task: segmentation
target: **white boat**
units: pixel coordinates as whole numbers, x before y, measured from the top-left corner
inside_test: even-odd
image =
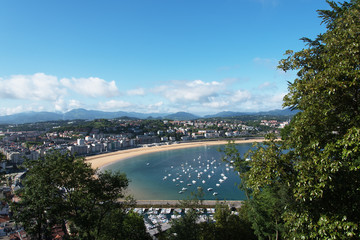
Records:
[[[208,188],[207,191],[212,191],[214,189],[212,188]]]
[[[202,180],[202,182],[204,185],[206,181],[204,180]]]
[[[221,184],[224,180],[223,179],[219,179],[219,181]]]
[[[215,196],[219,194],[216,192],[213,193],[214,197]]]
[[[186,185],[191,186],[191,184],[189,183]]]
[[[182,194],[183,192],[184,191],[179,191],[179,194]]]
[[[167,178],[167,176],[165,176],[164,175],[163,180],[166,180]]]
[[[184,187],[183,186],[182,191],[186,191],[188,189]]]
[[[191,182],[194,184],[196,184],[196,181],[194,180]]]
[[[221,185],[218,183],[215,185],[218,187]]]

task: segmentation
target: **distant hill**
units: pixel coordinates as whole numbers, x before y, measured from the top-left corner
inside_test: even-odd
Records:
[[[169,114],[163,113],[152,113],[144,114],[146,113],[128,112],[121,111],[115,112],[108,112],[93,110],[88,110],[79,108],[81,109],[74,109],[70,111],[64,113],[44,112],[27,112],[10,115],[4,116],[0,116],[0,124],[18,124],[49,121],[64,120],[85,119],[83,120],[106,119],[111,119],[124,117],[141,119],[152,118],[162,118]]]
[[[10,124],[14,124],[31,123],[36,122],[51,121],[62,120],[62,114],[55,113],[51,112],[25,112],[23,113],[19,113],[11,115],[1,116],[0,117],[0,123],[5,124],[3,123]]]
[[[225,111],[217,113],[218,114],[208,115],[204,116],[204,118],[214,118],[229,117],[244,116],[248,115],[261,116],[261,115],[268,116],[290,116],[294,115],[299,111],[295,110],[293,111],[289,109],[285,109],[279,110],[281,109],[277,110],[273,110],[264,112],[239,112]]]
[[[171,114],[164,116],[165,119],[178,120],[192,120],[197,119],[200,117],[195,115],[194,115],[190,113],[184,112],[176,112],[178,113]]]
[[[82,119],[86,120],[103,119],[111,119],[124,117],[142,119],[152,118],[159,119],[182,120],[192,120],[200,118],[200,116],[185,112],[179,112],[171,114],[161,113],[148,113],[126,112],[121,111],[115,112],[108,112],[93,110],[79,109],[75,109],[65,113],[43,112],[27,112],[4,116],[0,116],[0,124],[18,124],[40,122],[49,121]],[[249,113],[239,112],[234,112],[228,111],[222,112],[212,115],[208,115],[203,118],[230,117],[250,115],[287,116],[295,115],[297,111],[292,111],[288,109],[282,110],[274,110],[266,112]]]

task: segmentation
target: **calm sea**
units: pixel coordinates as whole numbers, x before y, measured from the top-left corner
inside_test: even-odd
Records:
[[[116,162],[103,168],[103,170],[119,170],[125,173],[130,180],[129,193],[139,200],[176,200],[183,199],[189,196],[191,192],[196,192],[198,187],[202,187],[205,194],[204,198],[208,200],[244,200],[245,196],[243,192],[237,188],[241,180],[230,164],[227,164],[220,159],[224,154],[218,151],[219,148],[224,148],[224,144],[215,146],[206,146],[152,153]],[[251,148],[252,144],[238,144],[237,147],[240,153],[244,154]]]

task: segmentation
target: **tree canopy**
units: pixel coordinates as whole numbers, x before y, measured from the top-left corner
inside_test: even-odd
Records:
[[[293,82],[289,82],[289,92],[284,98],[284,107],[299,110],[292,120],[289,127],[283,132],[281,141],[276,141],[275,136],[270,136],[267,143],[248,153],[252,160],[247,162],[243,159],[238,158],[237,165],[242,177],[242,185],[251,195],[251,199],[255,201],[260,199],[269,203],[279,198],[264,199],[264,194],[270,196],[277,193],[279,188],[284,190],[286,201],[279,200],[275,205],[281,209],[280,214],[283,223],[282,237],[288,239],[359,239],[360,235],[360,170],[360,34],[360,0],[352,0],[339,3],[328,1],[331,9],[317,11],[327,29],[325,33],[321,34],[314,40],[306,38],[301,39],[306,43],[306,48],[298,52],[286,51],[287,57],[280,61],[279,68],[285,71],[297,71],[297,77]],[[252,208],[257,212],[262,209],[262,205],[256,204]]]
[[[84,162],[84,158],[76,158],[72,155],[56,152],[46,155],[45,160],[27,161],[24,165],[29,169],[23,182],[24,186],[18,193],[21,200],[12,206],[15,220],[23,225],[26,231],[35,239],[51,239],[52,229],[56,226],[61,226],[66,234],[66,228],[70,230],[69,239],[148,239],[143,220],[139,221],[139,216],[129,210],[135,203],[130,199],[123,201],[117,201],[125,197],[124,192],[128,185],[128,180],[125,175],[119,172],[97,172]]]

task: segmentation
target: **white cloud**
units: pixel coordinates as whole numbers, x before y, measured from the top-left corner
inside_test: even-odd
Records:
[[[35,111],[37,112],[44,111],[44,107],[40,105],[32,105],[27,104],[29,105],[18,105],[14,107],[0,107],[0,116],[9,115],[25,112]]]
[[[54,102],[54,107],[56,111],[65,112],[74,109],[79,108],[84,106],[79,102],[80,101],[74,99],[68,100],[66,100],[62,97],[61,97]]]
[[[265,82],[261,84],[257,87],[262,90],[269,89],[277,89],[277,87],[275,83],[267,82]]]
[[[135,89],[129,90],[128,89],[127,94],[133,96],[133,95],[137,96],[135,95],[141,96],[145,95],[145,90],[142,88],[139,88]]]
[[[95,77],[91,77],[87,78],[75,78],[67,79],[69,78],[64,78],[60,80],[63,85],[64,86],[78,93],[88,97],[111,97],[119,95],[119,91],[116,85],[115,81],[108,82],[102,79]]]
[[[110,100],[106,102],[99,102],[98,107],[98,109],[104,110],[108,110],[115,111],[122,109],[126,109],[134,106],[133,104],[125,101],[119,100]]]
[[[66,90],[60,86],[57,77],[49,75],[42,73],[38,73],[31,75],[13,75],[6,79],[0,78],[0,98],[7,99],[16,99],[37,100],[41,100],[52,101],[56,100],[60,96],[66,94]]]
[[[239,90],[235,91],[233,95],[231,97],[231,101],[235,103],[247,101],[251,99],[252,97],[251,93],[249,91],[245,90]]]
[[[224,88],[224,84],[216,81],[210,82],[204,82],[200,80],[195,80],[193,81],[173,81],[166,85],[161,86],[154,89],[154,92],[162,94],[164,97],[172,102],[194,102],[192,101],[201,102],[209,102],[211,97],[216,97]]]
[[[212,98],[210,102],[203,103],[203,106],[217,109],[225,107],[228,107],[230,103],[229,101],[223,100],[222,99],[218,100],[214,98]]]
[[[164,105],[165,104],[161,101],[153,104],[150,104],[146,106],[145,107],[144,111],[148,113],[153,112],[157,112],[157,113],[162,111],[164,109],[162,109]]]

